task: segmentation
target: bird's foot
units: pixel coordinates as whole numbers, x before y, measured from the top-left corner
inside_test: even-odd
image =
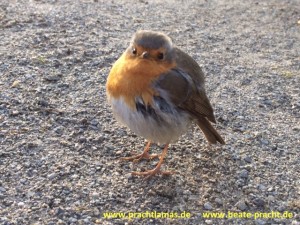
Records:
[[[160,158],[161,155],[159,154],[150,154],[147,152],[143,152],[143,153],[131,156],[132,157],[122,157],[121,160],[126,160],[133,161],[135,163],[139,162],[140,160],[145,159],[151,160],[155,158]]]
[[[160,167],[159,165],[154,168],[154,169],[141,172],[132,172],[132,175],[143,176],[146,178],[144,179],[148,179],[157,174],[168,175],[174,174],[176,172],[172,171],[162,171],[161,172]]]

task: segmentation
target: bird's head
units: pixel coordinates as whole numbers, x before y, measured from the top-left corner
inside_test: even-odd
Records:
[[[151,31],[141,30],[135,33],[131,41],[129,46],[126,51],[126,52],[131,58],[135,58],[143,60],[149,60],[159,62],[159,63],[164,62],[171,63],[173,60],[172,55],[173,48],[171,39],[163,33]]]

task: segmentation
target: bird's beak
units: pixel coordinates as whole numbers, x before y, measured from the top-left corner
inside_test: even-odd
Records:
[[[141,56],[143,59],[147,59],[149,57],[149,53],[146,51],[142,53]]]

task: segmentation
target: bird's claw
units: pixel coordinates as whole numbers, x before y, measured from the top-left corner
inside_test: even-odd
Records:
[[[134,161],[132,162],[136,163],[143,159],[148,159],[148,160],[150,159],[151,160],[155,158],[160,158],[160,154],[151,154],[151,156],[148,152],[144,153],[146,152],[143,153],[129,157],[122,157],[121,160],[125,160]]]

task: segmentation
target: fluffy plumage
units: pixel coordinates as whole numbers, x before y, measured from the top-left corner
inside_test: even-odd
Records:
[[[177,140],[185,132],[194,121],[201,129],[209,143],[226,143],[210,123],[211,122],[216,122],[211,105],[205,93],[204,80],[204,75],[198,64],[188,55],[173,45],[171,39],[162,33],[150,31],[138,31],[133,37],[128,48],[113,66],[108,77],[106,84],[108,100],[112,106],[113,112],[118,121],[129,127],[135,133],[145,138],[150,142],[165,143],[166,145],[162,155],[166,155],[168,144]],[[134,174],[151,176],[159,172],[163,157],[161,157],[157,167],[153,170]],[[136,157],[131,157],[126,159],[134,159],[149,158],[148,152],[150,144],[148,144],[143,153]]]

